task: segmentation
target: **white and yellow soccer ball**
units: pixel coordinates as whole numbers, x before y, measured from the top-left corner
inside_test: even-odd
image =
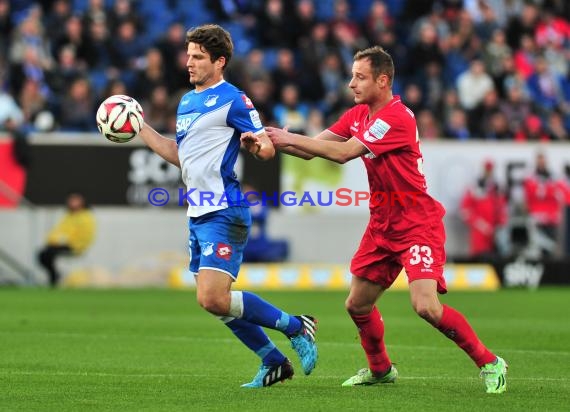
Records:
[[[97,125],[99,130],[104,137],[113,142],[120,143],[124,143],[133,139],[140,131],[144,125],[144,115],[142,107],[134,98],[124,95],[113,95],[104,100],[99,107],[96,116]]]

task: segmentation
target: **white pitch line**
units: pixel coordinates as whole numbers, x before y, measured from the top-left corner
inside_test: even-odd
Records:
[[[207,375],[203,374],[158,374],[156,373],[140,374],[96,372],[53,371],[24,371],[0,370],[0,375],[8,376],[13,375],[22,375],[26,376],[30,375],[41,376],[71,376],[94,377],[154,378],[211,378],[216,376],[211,374]],[[476,377],[438,376],[399,376],[398,380],[442,380],[449,381],[453,380],[472,381],[480,380]],[[570,378],[529,377],[509,377],[509,381],[547,382],[570,382]],[[328,375],[314,375],[318,379],[328,379],[341,380],[346,378],[346,376]]]
[[[140,339],[155,341],[204,342],[233,343],[237,339],[229,338],[215,338],[184,336],[171,336],[167,335],[157,336],[136,335],[118,334],[114,335],[106,334],[89,334],[70,332],[34,332],[20,331],[16,332],[6,331],[0,331],[0,335],[8,335],[12,334],[25,335],[30,335],[44,337],[87,339],[99,339],[112,340],[121,338]],[[540,356],[570,356],[570,351],[552,351],[536,349],[496,348],[490,348],[496,352],[503,352],[519,354],[528,354]],[[407,349],[433,351],[444,351],[446,350],[455,351],[458,349],[454,345],[440,346],[414,345],[391,344],[387,343],[387,348],[402,349]],[[339,347],[360,347],[360,342],[337,342],[321,341],[317,339],[318,346]],[[282,344],[289,341],[274,339],[275,342]]]

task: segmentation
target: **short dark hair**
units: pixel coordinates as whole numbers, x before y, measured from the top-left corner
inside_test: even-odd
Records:
[[[390,86],[393,82],[395,69],[394,68],[394,64],[391,56],[381,46],[375,46],[357,52],[354,56],[354,61],[365,59],[370,59],[371,64],[375,80],[381,74],[388,76]]]
[[[230,33],[221,27],[221,26],[213,24],[206,24],[189,30],[187,31],[185,44],[187,48],[189,43],[196,43],[210,55],[211,63],[222,57],[224,57],[226,62],[223,69],[226,68],[233,54],[233,44]]]

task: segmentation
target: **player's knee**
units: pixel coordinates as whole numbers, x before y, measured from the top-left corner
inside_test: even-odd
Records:
[[[438,305],[433,302],[421,300],[413,302],[413,307],[415,312],[422,318],[428,322],[433,325],[437,324],[440,318]]]
[[[200,295],[199,293],[197,301],[200,306],[208,312],[219,316],[223,316],[228,314],[229,310],[229,299],[227,296],[219,295]]]
[[[357,315],[366,314],[371,312],[374,304],[365,304],[357,301],[349,296],[345,302],[345,307],[347,311],[350,315]]]

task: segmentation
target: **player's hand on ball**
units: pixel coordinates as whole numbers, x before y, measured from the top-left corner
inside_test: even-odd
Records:
[[[132,140],[140,131],[144,125],[144,114],[141,106],[133,97],[122,95],[113,95],[104,100],[99,107],[96,116],[97,125],[100,132],[109,140],[118,143],[123,143]]]

